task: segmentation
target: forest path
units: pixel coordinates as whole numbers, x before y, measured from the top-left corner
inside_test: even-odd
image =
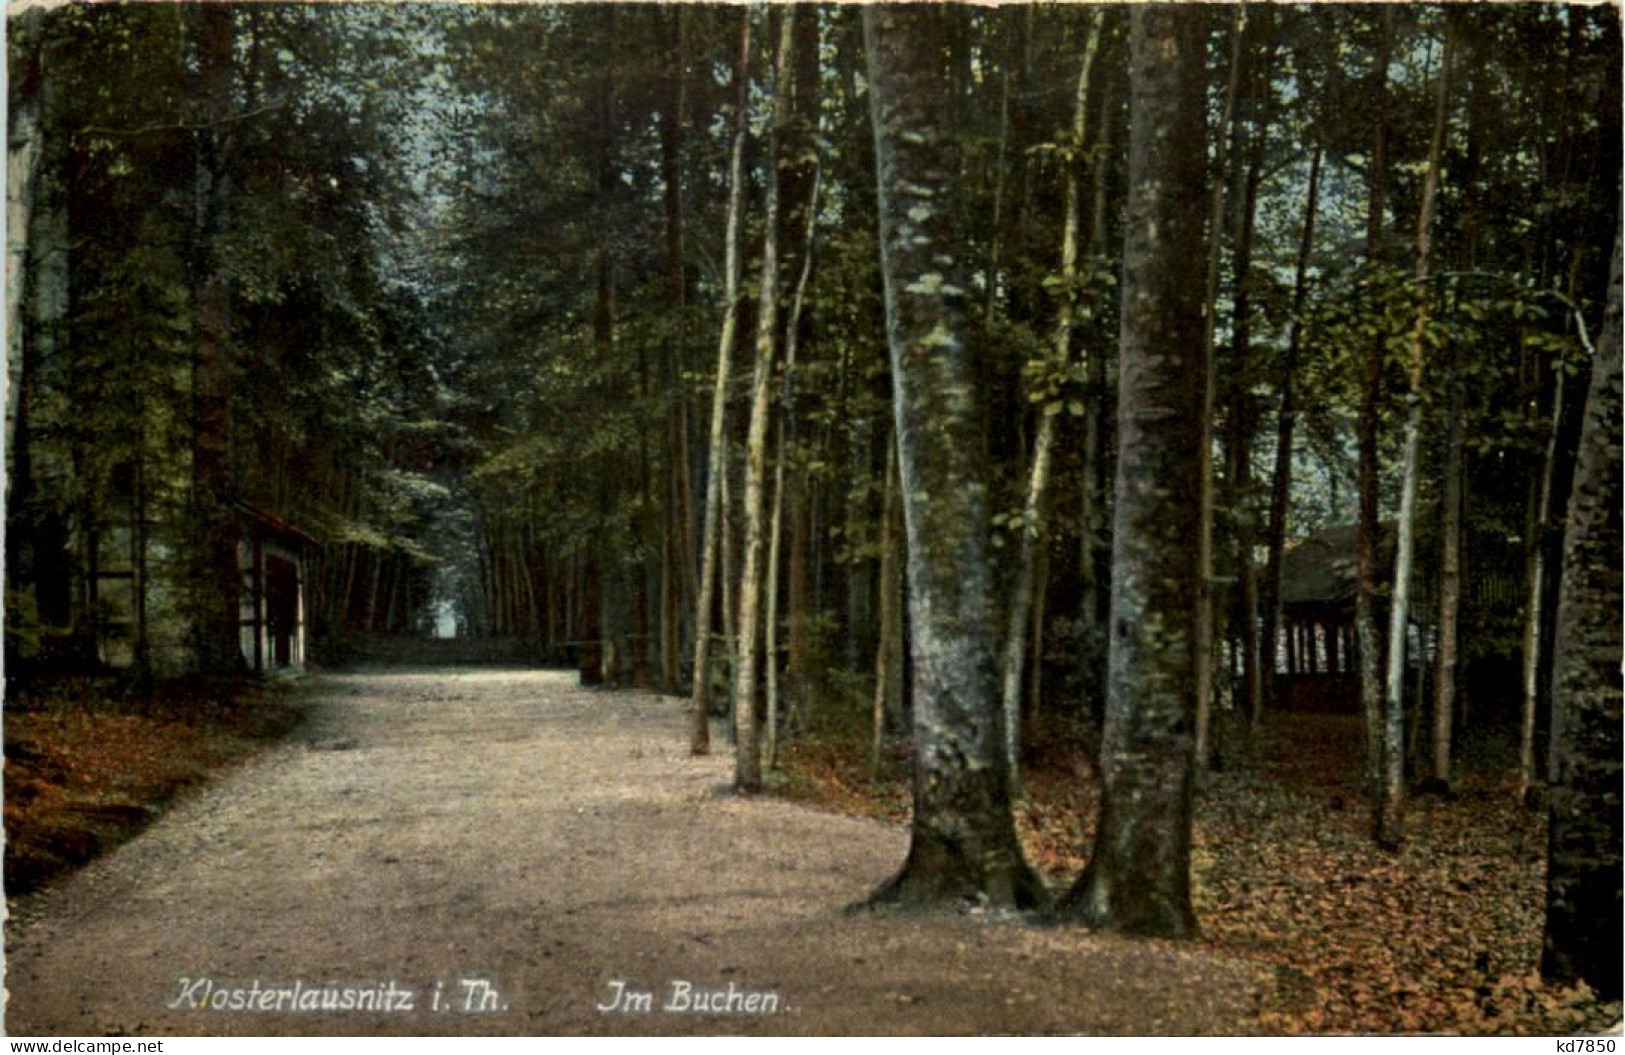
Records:
[[[732,767],[726,750],[702,760],[687,756],[683,700],[575,687],[573,673],[506,670],[377,669],[312,679],[310,718],[294,738],[186,800],[133,841],[69,879],[13,903],[7,932],[11,1035],[761,1033],[851,1034],[1218,1033],[1245,1031],[1270,986],[1259,966],[1194,950],[965,914],[843,913],[893,872],[907,849],[903,828],[723,792]],[[391,983],[413,999],[389,998],[393,1010],[315,1011],[208,1009],[210,1001],[291,1000],[325,986],[350,987],[352,1000]],[[773,1013],[665,1011],[679,985],[777,995]],[[651,1011],[600,1011],[618,983],[652,995]],[[267,988],[298,986],[300,995],[261,996]],[[468,999],[495,1008],[465,1014]]]

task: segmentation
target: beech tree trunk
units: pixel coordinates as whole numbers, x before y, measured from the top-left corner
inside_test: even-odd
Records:
[[[1200,511],[1192,502],[1169,502],[1167,496],[1198,494],[1205,345],[1203,324],[1205,219],[1201,195],[1190,193],[1205,177],[1203,101],[1207,12],[1198,7],[1147,5],[1133,8],[1131,44],[1132,112],[1121,316],[1118,468],[1116,473],[1108,694],[1100,757],[1102,810],[1090,864],[1063,904],[1063,911],[1106,929],[1169,937],[1189,937],[1197,933],[1189,884],[1194,756],[1196,622],[1200,569],[1191,541],[1199,531]]]
[[[1356,597],[1356,631],[1358,640],[1361,706],[1366,740],[1366,780],[1374,804],[1380,796],[1383,692],[1381,643],[1377,622],[1379,511],[1379,459],[1378,432],[1382,384],[1382,342],[1372,340],[1362,363],[1361,400],[1358,429],[1358,587]],[[1367,249],[1368,281],[1378,283],[1383,259],[1382,232],[1385,175],[1387,82],[1393,31],[1392,9],[1385,8],[1381,14],[1382,29],[1378,56],[1379,88],[1374,124],[1372,159],[1368,171]]]
[[[1213,688],[1215,601],[1213,562],[1213,527],[1215,495],[1212,460],[1212,436],[1216,389],[1214,344],[1222,225],[1225,208],[1227,150],[1231,137],[1242,62],[1246,9],[1238,5],[1233,16],[1229,72],[1223,111],[1216,135],[1215,161],[1212,175],[1203,314],[1204,369],[1199,420],[1202,434],[1198,450],[1198,528],[1194,535],[1199,569],[1195,635],[1195,753],[1198,776],[1207,773]]]
[[[1535,804],[1536,764],[1535,738],[1540,699],[1540,667],[1545,645],[1543,629],[1546,622],[1545,602],[1547,591],[1546,556],[1551,538],[1554,477],[1559,453],[1565,402],[1565,372],[1559,369],[1555,374],[1550,427],[1535,505],[1526,577],[1528,597],[1524,620],[1519,764],[1518,801],[1528,808]]]
[[[962,258],[952,131],[947,122],[947,85],[941,60],[946,42],[945,12],[937,5],[866,6],[862,12],[876,152],[882,259],[907,553],[913,681],[914,803],[909,854],[899,874],[877,893],[874,900],[948,904],[966,899],[1013,907],[1037,906],[1044,898],[1043,884],[1023,858],[1012,819],[995,682],[994,642],[987,614],[992,608],[983,430],[964,332],[969,270]]]
[[[1260,116],[1259,85],[1269,82],[1274,68],[1273,42],[1252,79],[1254,86],[1248,91],[1250,143],[1234,257],[1232,356],[1226,372],[1230,375],[1228,434],[1230,488],[1235,531],[1234,554],[1238,593],[1241,705],[1249,717],[1260,714],[1262,707],[1259,637],[1259,582],[1253,555],[1257,533],[1252,447],[1257,429],[1257,400],[1253,392],[1255,372],[1251,336],[1253,279],[1252,272],[1258,202],[1268,127],[1266,118]],[[1210,755],[1206,744],[1199,744],[1198,764],[1207,764]],[[1266,34],[1274,23],[1267,10],[1263,15]]]
[[[777,352],[779,199],[778,145],[789,114],[788,74],[793,35],[795,7],[779,8],[780,31],[775,74],[774,128],[770,137],[763,247],[757,305],[757,328],[752,384],[752,397],[745,462],[743,566],[739,602],[737,677],[735,708],[736,750],[735,786],[740,791],[755,792],[762,788],[760,736],[757,712],[758,673],[761,665],[761,624],[766,535],[766,455],[771,383]]]
[[[46,11],[35,7],[10,21],[11,60],[9,68],[12,98],[8,139],[6,195],[7,202],[5,276],[8,385],[6,401],[6,450],[9,463],[15,457],[24,352],[22,315],[39,170],[42,156],[43,65],[41,39]]]
[[[1463,391],[1458,366],[1453,362],[1451,367],[1448,434],[1443,480],[1440,564],[1439,568],[1438,637],[1434,691],[1432,743],[1432,779],[1437,790],[1448,795],[1451,786],[1453,725],[1455,717],[1456,673],[1459,652],[1458,639],[1458,619],[1461,589],[1461,549],[1463,510]]]
[[[735,67],[735,112],[729,171],[730,189],[724,248],[724,311],[719,340],[709,434],[709,456],[704,516],[705,520],[696,607],[690,735],[690,752],[699,756],[709,753],[709,660],[721,522],[723,514],[721,498],[727,393],[737,321],[741,271],[739,245],[744,183],[744,151],[748,128],[748,95],[751,10],[742,9],[738,54]]]
[[[1447,31],[1436,88],[1434,127],[1417,226],[1415,279],[1417,302],[1410,341],[1409,376],[1393,586],[1390,607],[1381,784],[1375,819],[1377,844],[1386,850],[1397,850],[1402,843],[1405,793],[1405,733],[1404,678],[1407,654],[1406,645],[1415,538],[1415,510],[1418,475],[1422,377],[1425,355],[1425,336],[1429,317],[1428,282],[1430,277],[1432,229],[1446,119],[1453,37]]]
[[[1546,912],[1541,969],[1544,978],[1559,982],[1586,981],[1603,1000],[1619,1000],[1622,988],[1620,948],[1622,846],[1625,842],[1620,801],[1622,742],[1621,620],[1622,592],[1622,458],[1619,426],[1622,412],[1621,353],[1621,246],[1616,234],[1610,278],[1607,312],[1594,358],[1568,514],[1554,648],[1552,743],[1550,755],[1550,814]]]

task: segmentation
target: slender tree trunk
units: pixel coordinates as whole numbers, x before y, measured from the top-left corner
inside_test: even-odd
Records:
[[[1195,754],[1198,781],[1204,778],[1209,764],[1213,676],[1215,605],[1213,554],[1214,489],[1212,455],[1216,387],[1214,343],[1227,169],[1227,150],[1231,137],[1242,62],[1246,7],[1236,6],[1231,34],[1230,67],[1223,111],[1215,140],[1215,160],[1211,178],[1204,309],[1204,370],[1200,416],[1202,436],[1198,454],[1198,526],[1195,535],[1198,566],[1198,602],[1195,625]]]
[[[1239,641],[1242,705],[1249,716],[1261,714],[1263,697],[1259,642],[1259,580],[1253,556],[1257,534],[1252,448],[1257,429],[1257,401],[1253,393],[1255,368],[1252,361],[1252,267],[1258,199],[1268,122],[1258,114],[1257,89],[1249,92],[1249,109],[1254,111],[1250,125],[1250,152],[1241,204],[1240,221],[1234,256],[1235,286],[1233,297],[1232,352],[1227,372],[1230,376],[1228,431],[1229,468],[1235,537],[1235,565],[1239,588]],[[1275,48],[1271,45],[1258,72],[1258,81],[1267,82],[1273,73]],[[1206,760],[1209,754],[1199,751],[1198,760]]]
[[[1358,430],[1358,588],[1356,598],[1356,622],[1360,668],[1360,690],[1366,740],[1366,780],[1374,804],[1380,799],[1383,728],[1382,649],[1378,628],[1377,600],[1379,576],[1378,541],[1381,533],[1378,498],[1379,462],[1378,432],[1381,400],[1383,347],[1381,341],[1371,341],[1362,364],[1361,397]],[[1372,157],[1368,172],[1367,252],[1368,278],[1375,289],[1382,280],[1384,195],[1388,77],[1393,31],[1392,10],[1384,7],[1378,56],[1379,86]]]
[[[670,75],[668,104],[661,109],[660,134],[669,307],[676,321],[676,334],[668,341],[667,376],[675,394],[670,414],[672,487],[662,579],[664,624],[662,632],[663,676],[666,693],[680,694],[683,611],[694,614],[697,590],[693,514],[689,483],[688,426],[688,399],[679,382],[685,369],[687,300],[682,165],[684,130],[689,119],[687,100],[689,52],[688,40],[689,10],[676,5],[669,10],[674,40],[674,60]]]
[[[605,664],[603,606],[599,562],[589,553],[582,558],[582,578],[579,598],[580,610],[579,629],[580,643],[578,665],[579,683],[584,686],[599,686],[605,681]]]
[[[661,520],[661,540],[658,584],[660,669],[660,689],[663,694],[677,694],[679,680],[679,621],[675,568],[676,560],[674,536],[677,529],[678,505],[674,500],[663,508]],[[668,490],[668,497],[675,492],[675,481]]]
[[[1543,631],[1546,615],[1544,603],[1547,589],[1546,554],[1550,540],[1554,479],[1559,452],[1565,397],[1565,373],[1559,370],[1554,372],[1555,378],[1550,427],[1536,501],[1531,536],[1527,577],[1528,598],[1524,623],[1522,669],[1522,704],[1520,721],[1518,801],[1527,807],[1535,805],[1536,765],[1535,738],[1540,699],[1540,663],[1543,651]]]
[[[1104,697],[1106,637],[1104,627],[1110,592],[1102,587],[1102,557],[1108,555],[1104,535],[1108,475],[1105,455],[1109,442],[1112,407],[1107,381],[1108,346],[1089,348],[1086,363],[1087,416],[1082,455],[1080,575],[1085,651],[1083,667],[1093,695],[1085,711],[1098,718],[1096,703]],[[1116,92],[1108,90],[1102,93],[1093,176],[1093,203],[1090,239],[1092,267],[1110,271],[1110,264],[1105,260],[1108,234],[1108,203],[1111,166],[1111,139]]]
[[[1443,482],[1437,648],[1434,689],[1432,751],[1433,789],[1447,797],[1451,791],[1454,732],[1466,710],[1458,700],[1459,631],[1463,529],[1465,517],[1464,442],[1465,389],[1459,341],[1450,341],[1449,425]],[[1463,204],[1461,265],[1468,273],[1477,268],[1482,208],[1479,184],[1483,154],[1481,140],[1488,114],[1482,56],[1475,47],[1464,64],[1469,72],[1465,161],[1461,178]]]
[[[43,51],[40,38],[46,14],[41,8],[29,9],[11,20],[9,77],[12,95],[7,157],[7,235],[5,281],[8,384],[6,407],[6,448],[8,462],[15,458],[24,358],[23,308],[31,253],[30,237],[34,232],[34,215],[43,150]]]
[[[724,454],[726,404],[731,360],[737,325],[741,270],[739,245],[744,185],[744,151],[748,128],[748,96],[751,10],[746,8],[741,11],[740,37],[735,68],[735,115],[730,160],[728,217],[724,249],[724,311],[719,343],[711,413],[704,535],[702,546],[695,626],[693,692],[690,714],[690,751],[697,756],[709,753],[709,658],[720,521],[723,517],[721,490],[725,471]]]
[[[692,624],[697,604],[698,590],[698,559],[695,549],[694,533],[696,525],[694,520],[691,481],[691,461],[689,441],[689,421],[686,399],[678,402],[673,428],[674,435],[673,458],[676,465],[674,486],[677,537],[677,550],[680,560],[680,595],[684,608],[684,624]],[[692,633],[692,625],[686,625],[685,629]]]
[[[787,462],[791,457],[789,445],[793,437],[794,385],[800,326],[815,253],[817,209],[822,182],[822,166],[816,166],[806,207],[807,211],[802,259],[785,326],[785,363],[778,434],[774,494],[767,579],[768,587],[766,629],[768,730],[767,751],[769,768],[777,768],[780,713],[777,653],[778,609],[781,534],[787,486]],[[793,677],[801,672],[792,665],[792,693],[796,690]],[[792,560],[797,555],[792,545]]]
[[[961,249],[952,132],[946,121],[947,86],[940,60],[946,40],[944,11],[936,5],[867,6],[862,11],[876,152],[882,257],[907,555],[912,657],[913,809],[909,855],[898,875],[874,896],[877,901],[956,904],[966,898],[1006,906],[1035,906],[1045,897],[1042,882],[1023,859],[1013,822],[1002,748],[1002,716],[996,697],[994,643],[986,618],[991,602],[984,440],[962,317],[968,288],[966,262],[955,255]]]
[[[144,697],[150,692],[152,671],[149,624],[149,585],[148,488],[146,466],[146,436],[144,427],[138,427],[133,470],[132,521],[132,598],[134,627],[133,664],[139,693]],[[256,612],[262,608],[261,596],[255,596]],[[260,649],[258,627],[256,627],[255,653]]]
[[[1622,816],[1620,806],[1622,739],[1621,627],[1622,585],[1622,462],[1619,426],[1622,412],[1621,351],[1621,247],[1617,234],[1612,256],[1606,315],[1593,362],[1565,536],[1554,651],[1549,843],[1546,907],[1541,974],[1552,982],[1586,981],[1602,1000],[1619,1000],[1623,988],[1618,938],[1621,928]]]
[[[778,148],[789,114],[789,72],[795,9],[790,5],[779,9],[780,30],[775,75],[774,127],[770,137],[769,162],[751,408],[745,462],[743,578],[740,591],[737,692],[735,711],[737,748],[735,786],[742,791],[759,791],[762,785],[757,699],[757,678],[761,660],[761,623],[766,527],[765,519],[766,453],[771,408],[770,388],[776,360],[778,317],[778,254],[780,186]]]
[[[1406,645],[1415,535],[1415,510],[1418,470],[1422,379],[1429,312],[1427,285],[1430,277],[1432,230],[1447,110],[1453,31],[1447,31],[1436,89],[1434,129],[1417,228],[1416,295],[1418,299],[1410,341],[1409,383],[1403,452],[1400,508],[1398,517],[1394,579],[1389,620],[1382,784],[1376,814],[1376,843],[1386,850],[1398,850],[1403,838],[1405,775],[1404,675],[1406,667]]]
[[[1455,718],[1456,672],[1459,651],[1457,634],[1461,586],[1461,545],[1463,510],[1463,399],[1462,382],[1453,350],[1451,367],[1448,435],[1443,475],[1438,614],[1439,627],[1434,694],[1432,742],[1432,774],[1435,787],[1447,795],[1451,787],[1453,725]]]
[[[1090,865],[1063,902],[1063,910],[1104,929],[1184,938],[1196,934],[1189,883],[1194,754],[1196,620],[1201,569],[1190,542],[1200,527],[1200,509],[1165,497],[1199,493],[1202,393],[1206,351],[1203,322],[1205,217],[1201,197],[1189,192],[1204,180],[1203,80],[1207,12],[1195,7],[1146,5],[1131,9],[1132,116],[1121,316],[1119,406],[1108,698],[1100,757],[1102,809]]]
[[[774,495],[769,527],[764,626],[765,646],[764,682],[766,702],[766,753],[768,770],[777,769],[781,713],[778,653],[779,585],[781,562],[781,537],[784,501],[784,483],[783,462],[786,456],[781,418],[774,486]]]
[[[1275,674],[1282,618],[1281,603],[1281,571],[1292,482],[1292,454],[1297,413],[1296,380],[1302,346],[1304,305],[1306,300],[1308,264],[1313,246],[1323,152],[1321,145],[1316,143],[1312,157],[1303,222],[1295,267],[1292,301],[1292,316],[1285,358],[1281,371],[1277,435],[1266,542],[1267,559],[1261,602],[1264,625],[1261,642],[1264,682],[1272,699],[1276,695]],[[1250,716],[1254,729],[1262,721],[1262,701]]]
[[[1038,548],[1043,545],[1045,496],[1050,472],[1051,452],[1062,407],[1059,398],[1040,407],[1040,421],[1035,439],[1024,507],[1015,584],[1007,621],[1002,674],[1002,696],[1006,762],[1013,798],[1021,795],[1020,740],[1024,647],[1032,617]],[[1075,92],[1071,149],[1076,153],[1065,169],[1064,214],[1060,251],[1060,304],[1051,341],[1051,357],[1058,370],[1070,368],[1073,325],[1077,295],[1081,195],[1078,174],[1078,159],[1084,152],[1087,129],[1090,79],[1101,36],[1104,14],[1096,10],[1085,42]]]
[[[738,697],[738,668],[735,655],[737,615],[735,585],[738,581],[736,573],[736,527],[734,519],[729,448],[725,443],[722,449],[719,468],[722,473],[720,500],[720,564],[723,643],[728,689],[727,732],[730,744],[736,743],[737,729],[735,714]]]

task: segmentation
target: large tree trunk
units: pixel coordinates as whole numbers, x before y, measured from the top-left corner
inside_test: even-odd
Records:
[[[1021,527],[1015,584],[1007,619],[1002,672],[1002,697],[1006,758],[1013,798],[1021,794],[1020,743],[1024,648],[1033,614],[1038,549],[1044,544],[1044,505],[1050,472],[1051,452],[1062,407],[1058,398],[1040,405],[1039,427],[1035,438]],[[1060,257],[1060,302],[1051,341],[1051,356],[1056,369],[1064,371],[1071,366],[1073,325],[1077,298],[1079,241],[1081,206],[1077,161],[1085,154],[1090,81],[1105,14],[1096,11],[1084,47],[1075,93],[1071,147],[1075,156],[1066,166]],[[1031,660],[1036,668],[1043,658],[1035,653]]]
[[[719,341],[711,412],[704,529],[697,594],[690,734],[690,751],[697,756],[709,753],[709,661],[722,510],[721,496],[727,391],[738,315],[741,266],[739,256],[740,225],[743,208],[745,142],[748,132],[748,95],[751,10],[742,9],[738,52],[735,67],[735,110],[729,174],[730,188],[724,251],[724,311]]]
[[[1045,898],[1042,883],[1023,858],[1012,819],[995,685],[994,642],[986,614],[992,609],[984,448],[976,389],[963,332],[968,285],[958,222],[953,139],[946,121],[947,86],[941,62],[945,41],[944,11],[936,5],[865,6],[863,16],[878,174],[880,232],[906,540],[913,676],[914,802],[909,855],[899,874],[876,894],[876,901],[939,903],[969,899],[1014,907],[1035,906]]]
[[[1417,225],[1415,278],[1417,302],[1410,340],[1409,376],[1393,586],[1390,607],[1381,784],[1375,819],[1376,842],[1384,849],[1398,850],[1403,838],[1405,774],[1404,674],[1415,535],[1415,509],[1418,475],[1422,377],[1429,317],[1428,283],[1430,276],[1432,231],[1446,118],[1453,36],[1447,32],[1437,83],[1433,134]]]
[[[1169,502],[1166,496],[1198,494],[1205,345],[1203,329],[1205,210],[1198,188],[1204,181],[1203,77],[1207,11],[1193,7],[1149,5],[1132,9],[1132,111],[1121,318],[1118,468],[1116,477],[1108,698],[1101,753],[1102,811],[1090,865],[1066,899],[1065,910],[1099,927],[1155,935],[1186,938],[1196,932],[1189,880],[1195,711],[1195,625],[1200,569],[1191,542],[1199,528],[1199,510],[1189,502]]]
[[[1605,1000],[1619,1000],[1622,988],[1619,936],[1621,928],[1622,815],[1620,802],[1622,739],[1621,626],[1622,586],[1622,462],[1619,426],[1622,412],[1621,353],[1621,247],[1616,234],[1605,322],[1596,351],[1582,429],[1565,539],[1554,650],[1548,885],[1541,971],[1546,979],[1563,982],[1584,980]]]
[[[778,258],[780,183],[777,151],[789,113],[790,88],[787,82],[793,38],[795,7],[779,8],[780,31],[775,74],[774,124],[768,152],[769,164],[760,277],[751,405],[745,463],[744,514],[745,518],[744,561],[740,588],[737,691],[735,704],[736,752],[735,786],[742,791],[758,791],[762,787],[760,737],[757,710],[758,673],[761,663],[761,623],[766,534],[766,453],[770,411],[770,387],[776,359],[778,316]]]

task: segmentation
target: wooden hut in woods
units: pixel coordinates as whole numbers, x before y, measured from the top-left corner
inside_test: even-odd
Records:
[[[252,671],[303,670],[305,663],[306,598],[305,593],[307,555],[319,544],[309,533],[265,510],[246,505],[240,507],[243,529],[239,544],[239,566],[244,574],[239,604],[241,616],[241,646],[244,661]]]
[[[55,653],[20,656],[81,667],[86,660],[108,669],[132,669],[143,661],[155,674],[179,674],[194,668],[196,645],[189,598],[188,562],[164,524],[152,517],[143,524],[132,503],[115,504],[98,531],[68,534],[52,576],[39,576],[38,593],[61,592],[65,600],[48,611],[38,606],[51,628],[46,640],[67,643]],[[238,565],[242,578],[237,592],[241,660],[254,673],[304,669],[306,650],[306,564],[317,543],[310,534],[272,512],[244,504],[236,508]],[[71,638],[75,622],[84,628],[84,644],[74,650]],[[89,619],[75,616],[75,598]]]
[[[1293,545],[1284,553],[1281,568],[1281,627],[1274,663],[1277,705],[1288,709],[1357,711],[1359,707],[1359,658],[1355,619],[1358,584],[1358,524],[1344,524],[1328,528]],[[1437,592],[1431,563],[1419,558],[1414,569],[1407,641],[1407,664],[1417,676],[1424,676],[1431,651]],[[1387,598],[1391,595],[1396,536],[1393,523],[1384,523],[1378,541],[1379,588],[1377,617],[1379,635],[1385,644],[1389,630]],[[1418,537],[1418,553],[1428,552],[1429,540]]]

